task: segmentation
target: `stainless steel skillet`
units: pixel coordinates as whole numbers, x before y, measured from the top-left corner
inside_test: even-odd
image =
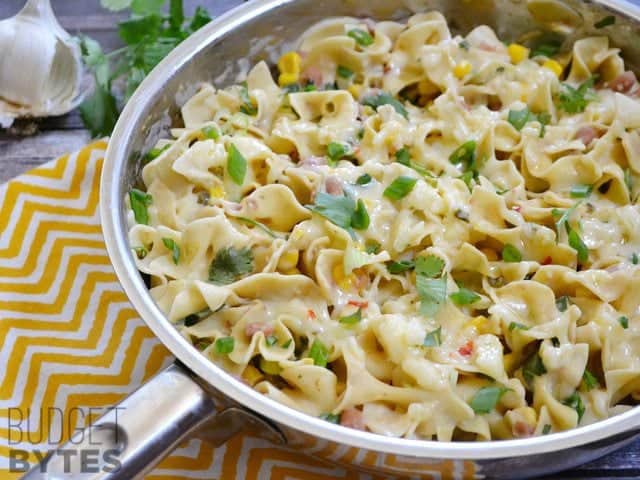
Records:
[[[216,20],[180,45],[145,80],[123,112],[109,144],[101,184],[101,211],[105,241],[114,269],[133,306],[164,345],[176,356],[178,362],[152,379],[105,416],[63,448],[108,450],[110,462],[104,460],[97,472],[89,472],[76,461],[66,469],[62,457],[54,453],[45,460],[45,473],[36,468],[24,478],[107,479],[138,479],[185,438],[197,432],[220,444],[240,430],[251,428],[280,443],[376,473],[410,477],[465,478],[524,478],[566,469],[605,454],[631,441],[640,429],[640,409],[636,408],[623,414],[595,424],[561,433],[529,439],[478,443],[444,443],[390,438],[344,428],[306,415],[268,399],[237,380],[207,360],[177,332],[154,303],[129,251],[123,199],[138,177],[141,156],[177,119],[179,99],[187,98],[199,82],[232,83],[243,68],[282,48],[282,42],[293,40],[308,26],[328,16],[351,15],[383,19],[407,17],[412,11],[436,9],[444,13],[453,28],[463,33],[480,24],[492,25],[501,38],[514,39],[535,29],[550,29],[572,38],[603,33],[592,26],[605,16],[616,15],[616,24],[604,30],[622,50],[626,62],[634,67],[640,64],[640,8],[624,0],[578,1],[526,0],[257,0],[241,6]]]

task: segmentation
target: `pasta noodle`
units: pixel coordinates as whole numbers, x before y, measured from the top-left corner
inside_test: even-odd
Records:
[[[481,25],[464,37],[452,35],[442,14],[432,12],[413,16],[405,23],[333,17],[313,26],[300,38],[297,51],[282,56],[276,79],[263,61],[255,66],[244,83],[219,89],[207,83],[182,108],[183,125],[147,155],[141,178],[146,188],[129,193],[129,238],[139,270],[151,277],[151,295],[170,320],[205,356],[267,396],[306,413],[348,426],[386,435],[444,441],[506,439],[546,434],[592,423],[630,408],[640,395],[640,213],[637,202],[640,167],[640,86],[605,36],[577,40],[570,55],[532,54],[524,45],[502,43],[491,29]]]

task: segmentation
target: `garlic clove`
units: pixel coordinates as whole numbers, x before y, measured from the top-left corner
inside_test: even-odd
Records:
[[[28,0],[27,4],[15,17],[0,21],[0,125],[6,128],[15,118],[27,116],[36,117],[64,114],[76,107],[83,99],[88,90],[83,79],[83,69],[80,49],[77,43],[60,25],[54,15],[49,0]]]

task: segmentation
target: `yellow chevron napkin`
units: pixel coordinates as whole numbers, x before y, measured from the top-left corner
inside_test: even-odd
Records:
[[[83,427],[172,361],[171,355],[156,339],[129,304],[112,270],[102,239],[98,203],[100,173],[106,144],[99,141],[76,153],[51,162],[0,186],[0,366],[0,466],[0,479],[18,479],[23,473],[16,471],[36,462],[77,428]],[[153,479],[218,479],[225,480],[302,479],[309,480],[370,478],[270,444],[251,435],[237,436],[221,448],[215,448],[195,438],[181,446],[147,478]]]

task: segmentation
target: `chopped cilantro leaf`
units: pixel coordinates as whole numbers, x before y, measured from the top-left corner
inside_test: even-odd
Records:
[[[577,252],[577,259],[579,263],[584,264],[588,260],[589,256],[589,252],[588,248],[580,236],[577,231],[569,227],[568,222],[566,225],[568,232],[568,242],[571,247]]]
[[[565,405],[575,410],[578,415],[578,424],[585,412],[585,407],[580,396],[578,392],[574,392],[573,394],[562,402]]]
[[[582,379],[582,384],[587,391],[589,391],[593,389],[598,387],[599,385],[598,379],[587,369],[585,369]]]
[[[443,259],[434,255],[429,255],[427,256],[420,256],[415,259],[415,268],[418,275],[424,276],[430,278],[435,278],[441,276],[445,267],[445,263]]]
[[[530,327],[521,323],[513,321],[511,322],[510,323],[508,328],[510,332],[511,331],[518,329],[523,330],[528,330]]]
[[[437,329],[430,332],[426,335],[423,341],[422,346],[427,347],[435,347],[441,345],[441,327],[438,327]]]
[[[459,290],[453,293],[449,296],[453,303],[459,306],[472,304],[478,301],[481,297],[473,291],[468,289],[464,287],[460,287]]]
[[[585,110],[588,103],[597,99],[595,92],[592,88],[596,81],[596,77],[592,77],[583,83],[577,88],[572,87],[566,83],[561,84],[562,91],[560,92],[559,99],[559,107],[568,113],[580,113]]]
[[[618,321],[622,327],[622,328],[627,329],[628,329],[629,325],[629,320],[627,316],[620,316],[618,319]]]
[[[315,365],[322,367],[326,367],[328,359],[328,350],[326,346],[319,340],[315,339],[309,351],[309,357],[313,360]]]
[[[209,281],[216,284],[223,285],[232,283],[241,277],[253,271],[253,254],[250,248],[246,247],[237,250],[234,246],[220,249],[216,254],[209,268]]]
[[[399,274],[407,271],[413,269],[415,265],[414,261],[410,260],[403,260],[398,262],[394,261],[387,263],[387,270],[392,274]]]
[[[416,287],[421,301],[420,312],[425,315],[432,316],[437,312],[441,305],[445,303],[447,296],[447,287],[446,276],[436,279],[430,278],[424,275],[417,274],[416,279]]]
[[[353,70],[352,70],[347,67],[340,65],[337,68],[337,75],[342,78],[348,79],[352,77],[354,74]]]
[[[537,352],[527,359],[522,368],[523,377],[528,385],[533,381],[534,376],[538,376],[548,373],[541,358]]]
[[[333,424],[339,424],[341,420],[341,414],[324,413],[319,416],[319,418]]]
[[[402,103],[398,100],[394,98],[391,94],[386,92],[383,92],[376,95],[368,96],[362,99],[362,104],[366,106],[370,106],[376,110],[381,106],[386,105],[391,105],[396,111],[399,114],[408,119],[408,112]]]
[[[485,414],[491,412],[496,406],[501,398],[509,389],[502,386],[487,386],[489,387],[484,387],[477,391],[471,400],[469,404],[476,414]]]
[[[572,198],[585,198],[589,196],[593,190],[593,186],[589,185],[579,184],[580,185],[575,185],[571,187],[570,194]]]
[[[558,298],[555,303],[557,308],[560,312],[565,312],[568,308],[571,302],[568,296],[565,295]]]
[[[365,185],[369,184],[372,180],[372,176],[366,173],[362,175],[356,180],[356,184],[359,185]]]
[[[339,319],[339,323],[343,324],[344,325],[354,325],[358,323],[362,320],[362,313],[361,309],[358,309],[357,311],[350,315],[342,317]]]

